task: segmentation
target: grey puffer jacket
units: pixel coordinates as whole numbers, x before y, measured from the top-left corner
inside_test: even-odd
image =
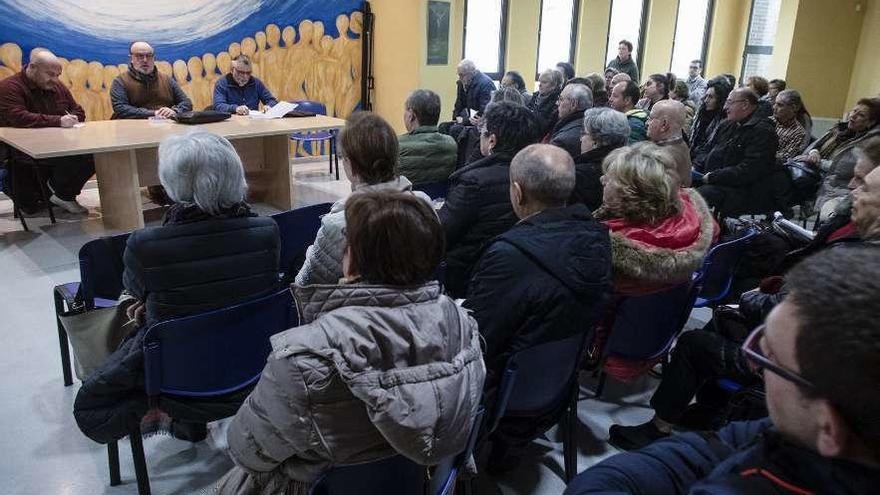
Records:
[[[347,245],[344,232],[345,222],[345,207],[347,198],[343,198],[333,204],[329,212],[322,217],[321,226],[312,245],[308,247],[305,261],[295,279],[296,284],[300,285],[323,284],[336,284],[343,275],[342,268],[342,259]],[[382,191],[395,192],[411,192],[424,200],[433,209],[431,198],[421,191],[412,191],[412,184],[405,176],[401,176],[391,181],[377,184],[357,186],[353,193]]]
[[[259,382],[231,423],[228,434],[229,453],[237,465],[260,482],[259,493],[298,493],[330,467],[380,459],[400,453],[420,464],[431,465],[463,449],[481,397],[485,373],[476,321],[442,292],[436,281],[418,287],[406,288],[366,284],[293,286],[303,325],[272,336],[272,351]]]

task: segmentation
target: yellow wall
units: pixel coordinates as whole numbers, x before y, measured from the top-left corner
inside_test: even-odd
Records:
[[[800,91],[812,115],[817,117],[836,118],[843,114],[859,41],[864,12],[857,12],[854,0],[847,0],[830,2],[826,0],[800,0],[786,75],[787,85]],[[876,62],[876,54],[872,64]]]
[[[877,62],[880,51],[880,0],[868,0],[864,16],[862,32],[855,58],[849,90],[844,109],[850,109],[860,97],[877,96],[880,91],[880,66]]]
[[[665,73],[669,71],[671,61],[678,5],[678,0],[652,0],[650,4],[644,40],[644,55],[640,74],[643,81],[651,74],[658,73]]]
[[[764,76],[768,79],[779,78],[786,79],[792,43],[794,38],[794,33],[800,0],[781,0],[780,11],[777,27],[776,35],[774,39],[774,49],[770,72]]]
[[[580,0],[581,9],[579,15],[576,53],[575,58],[576,74],[583,75],[593,72],[603,73],[607,61],[604,58],[606,50],[608,31],[608,22],[611,6],[611,0]]]
[[[742,54],[744,49],[751,5],[751,0],[717,0],[715,4],[710,41],[707,53],[704,74],[709,77],[723,73],[730,73],[739,77],[742,65]]]
[[[424,21],[419,22],[425,1],[393,0],[371,0],[371,6],[375,14],[374,37],[374,70],[375,90],[373,94],[373,110],[387,120],[399,132],[404,132],[403,119],[403,103],[407,95],[420,84],[419,66],[425,62],[424,33]]]

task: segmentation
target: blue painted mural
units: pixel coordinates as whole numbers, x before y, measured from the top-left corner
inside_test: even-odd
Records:
[[[47,48],[63,59],[64,70],[62,80],[86,109],[90,119],[109,118],[109,88],[112,81],[128,62],[128,47],[133,40],[146,40],[155,48],[158,69],[174,76],[193,100],[195,109],[210,105],[213,82],[229,71],[231,59],[243,52],[254,61],[254,74],[262,79],[280,100],[320,100],[328,109],[328,114],[346,117],[360,103],[362,0],[0,0],[0,79],[19,71],[31,50],[37,47]]]

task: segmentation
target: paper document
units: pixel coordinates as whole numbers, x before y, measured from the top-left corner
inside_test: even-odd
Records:
[[[284,117],[288,113],[296,109],[298,105],[297,104],[284,101],[281,101],[264,113],[256,110],[250,110],[249,117],[253,119],[275,119]]]

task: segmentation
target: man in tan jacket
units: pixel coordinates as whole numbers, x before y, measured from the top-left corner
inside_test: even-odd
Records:
[[[650,140],[670,153],[674,160],[682,187],[690,187],[692,182],[691,172],[692,166],[689,147],[684,141],[682,129],[686,119],[685,107],[681,102],[673,100],[662,100],[654,104],[647,122],[647,135]]]
[[[173,78],[158,71],[155,64],[155,52],[147,42],[139,41],[132,44],[130,48],[130,62],[128,71],[119,75],[112,83],[110,94],[113,110],[112,119],[145,119],[151,117],[169,118],[179,113],[192,110],[192,102]]]

